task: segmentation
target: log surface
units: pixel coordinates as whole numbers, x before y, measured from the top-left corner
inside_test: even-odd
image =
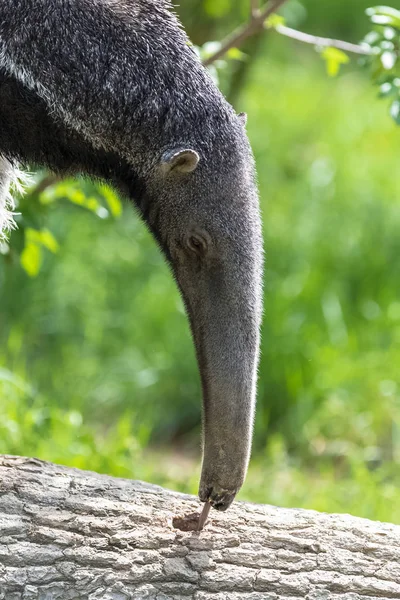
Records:
[[[194,497],[173,492],[141,482],[119,479],[51,464],[28,458],[0,456],[0,600],[116,600],[140,599],[249,600],[365,600],[400,599],[400,527],[342,515],[330,515],[304,510],[290,510],[237,502],[225,514],[211,510],[209,522],[203,532],[183,532],[173,528],[172,517],[200,511],[200,502]]]

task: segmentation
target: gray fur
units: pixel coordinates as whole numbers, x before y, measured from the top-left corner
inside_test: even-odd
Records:
[[[253,160],[244,127],[245,119],[237,116],[213,83],[190,46],[168,3],[155,0],[0,0],[0,153],[9,159],[45,165],[58,172],[81,172],[108,180],[135,203],[171,265],[187,309],[197,353],[204,395],[204,455],[199,498],[210,499],[215,508],[226,510],[244,481],[250,452],[259,344],[262,255],[261,230]]]

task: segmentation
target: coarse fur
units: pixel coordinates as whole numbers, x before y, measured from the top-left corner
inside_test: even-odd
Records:
[[[17,193],[21,191],[21,187],[20,182],[21,178],[21,174],[14,164],[14,166],[3,156],[0,155],[0,241],[4,241],[11,230],[15,228],[14,213],[15,204],[13,198],[13,192]]]
[[[250,453],[259,344],[262,255],[261,230],[253,160],[242,115],[236,115],[203,68],[167,2],[156,0],[1,0],[0,7],[0,179],[4,191],[11,180],[10,166],[18,161],[46,166],[59,173],[84,173],[107,180],[135,203],[170,264],[187,308],[201,375],[204,407],[204,445],[200,497],[222,511],[228,507],[244,480]]]

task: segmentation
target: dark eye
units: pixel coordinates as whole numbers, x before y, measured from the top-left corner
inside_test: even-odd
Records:
[[[197,234],[192,234],[187,237],[186,244],[189,250],[199,256],[204,256],[207,252],[209,243],[208,236],[196,233]]]

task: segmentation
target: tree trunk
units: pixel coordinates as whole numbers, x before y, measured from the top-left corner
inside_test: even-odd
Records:
[[[28,458],[0,456],[0,600],[125,600],[132,599],[295,600],[300,598],[310,600],[365,600],[400,599],[400,527],[342,515],[329,515],[303,510],[290,510],[237,502],[224,514],[211,510],[209,521],[202,532],[182,531],[173,527],[173,517],[199,511],[201,505],[195,497],[168,491],[156,486],[63,467]]]

